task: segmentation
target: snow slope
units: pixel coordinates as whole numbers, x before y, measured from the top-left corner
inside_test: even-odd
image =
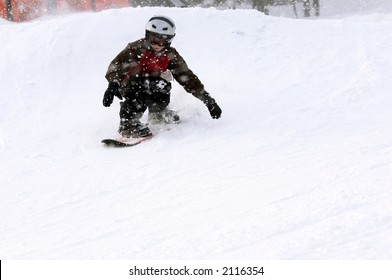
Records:
[[[392,102],[390,81],[392,70],[392,13],[388,11],[349,16],[338,19],[300,20],[272,17],[250,10],[219,11],[214,9],[131,8],[42,19],[30,23],[16,24],[0,22],[0,79],[1,87],[0,110],[0,258],[5,259],[390,259],[392,255]],[[150,141],[129,149],[108,149],[101,146],[100,140],[114,135],[118,125],[118,102],[105,109],[100,102],[107,85],[104,76],[109,62],[128,42],[142,37],[145,23],[153,14],[164,14],[174,18],[178,27],[174,44],[221,106],[224,112],[220,120],[212,120],[202,103],[188,94],[177,84],[173,84],[172,107],[178,110],[184,122],[174,129],[163,132]]]

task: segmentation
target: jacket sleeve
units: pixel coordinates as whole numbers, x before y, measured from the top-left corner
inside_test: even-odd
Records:
[[[193,95],[198,99],[203,100],[204,94],[204,86],[199,79],[188,67],[185,61],[177,51],[172,47],[173,53],[172,52],[173,57],[169,65],[169,68],[172,72],[174,78],[180,85],[184,87],[185,90]]]
[[[105,78],[110,82],[115,82],[120,85],[123,80],[126,76],[129,68],[133,66],[133,65],[137,65],[136,51],[135,43],[129,43],[126,48],[119,53],[113,60],[109,65],[108,69],[106,73]]]

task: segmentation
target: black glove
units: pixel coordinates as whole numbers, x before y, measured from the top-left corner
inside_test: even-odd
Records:
[[[123,99],[119,91],[119,86],[118,84],[114,82],[110,82],[108,86],[108,89],[105,91],[103,101],[103,106],[108,107],[112,104],[114,97],[115,96],[119,98],[121,100]]]
[[[216,102],[209,94],[210,93],[205,92],[202,100],[207,107],[209,111],[212,118],[214,119],[218,119],[221,117],[222,111],[221,109]]]

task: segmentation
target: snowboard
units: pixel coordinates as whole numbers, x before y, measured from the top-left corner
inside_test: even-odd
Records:
[[[101,140],[101,142],[106,145],[104,146],[111,147],[130,147],[138,145],[145,141],[149,140],[160,133],[164,131],[168,131],[172,129],[172,127],[179,125],[181,122],[177,115],[178,120],[177,118],[173,123],[168,123],[164,122],[152,124],[150,128],[153,134],[149,136],[141,138],[127,138],[119,135],[119,137],[117,138],[110,138]],[[175,111],[170,110],[173,112]]]
[[[124,138],[124,137],[117,139],[103,139],[101,142],[107,146],[110,147],[114,147],[118,148],[125,147],[130,147],[135,146],[143,142],[151,139],[155,135],[151,135],[151,136],[140,138]]]

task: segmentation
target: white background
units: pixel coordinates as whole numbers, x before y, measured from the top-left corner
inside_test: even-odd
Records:
[[[250,10],[180,9],[158,8],[131,8],[44,18],[29,23],[15,24],[0,20],[0,173],[0,256],[4,259],[107,259],[270,259],[274,260],[333,259],[390,259],[392,255],[392,87],[390,82],[392,70],[392,13],[388,8],[363,10],[359,13],[326,15],[308,20],[269,16]],[[144,36],[144,24],[153,14],[166,14],[177,22],[177,35],[173,43],[222,108],[221,120],[212,120],[203,104],[174,83],[171,106],[178,111],[183,123],[147,142],[129,149],[107,149],[100,144],[101,139],[116,136],[119,106],[117,101],[109,108],[102,107],[102,99],[107,83],[104,77],[108,64],[129,42]]]

